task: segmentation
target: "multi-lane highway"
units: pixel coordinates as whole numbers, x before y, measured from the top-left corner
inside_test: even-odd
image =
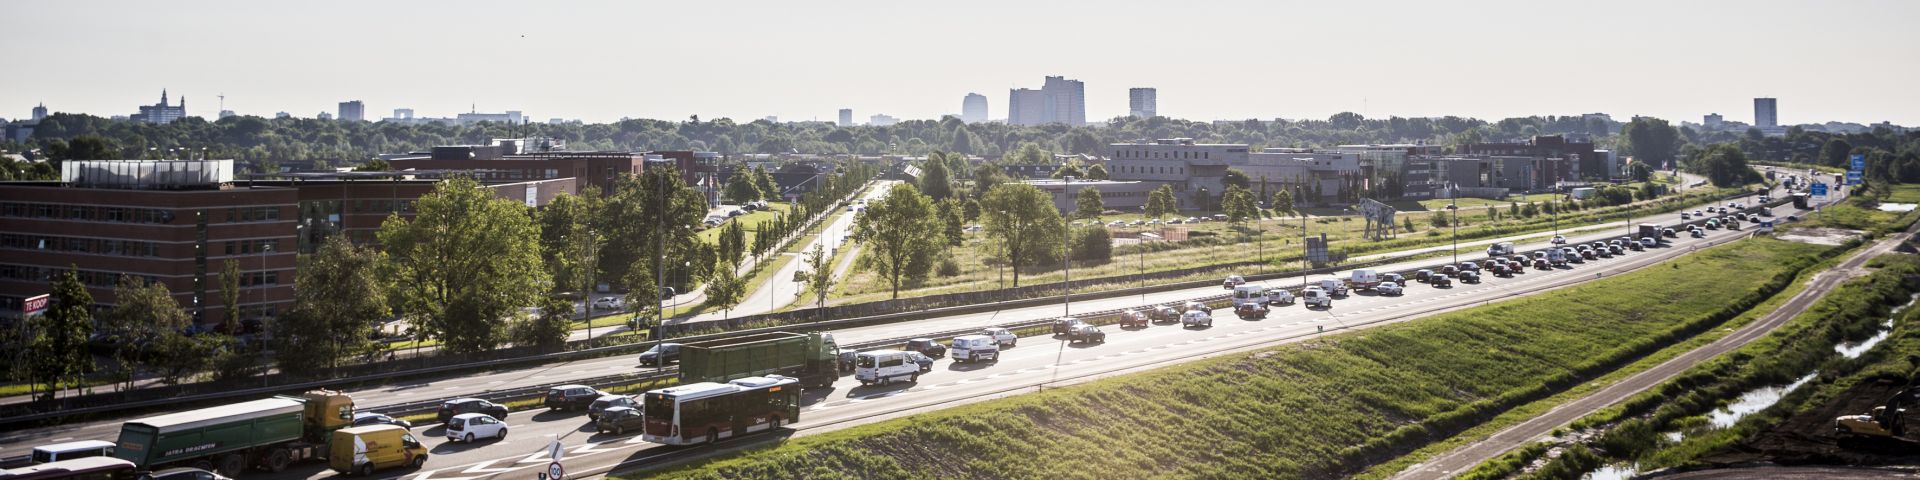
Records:
[[[959,366],[943,361],[917,384],[888,387],[857,387],[847,378],[834,388],[809,391],[807,413],[793,427],[803,432],[877,418],[895,412],[950,405],[957,402],[1022,391],[1057,378],[1070,380],[1194,359],[1207,354],[1268,345],[1313,334],[1321,329],[1337,330],[1411,318],[1441,310],[1496,300],[1621,272],[1683,254],[1698,246],[1727,241],[1748,232],[1713,230],[1706,239],[1679,238],[1654,250],[1576,264],[1569,268],[1525,273],[1511,278],[1486,277],[1485,283],[1433,289],[1416,283],[1402,296],[1380,296],[1364,293],[1336,301],[1333,309],[1311,310],[1299,306],[1279,307],[1264,321],[1242,321],[1221,309],[1215,328],[1187,329],[1163,324],[1132,332],[1107,326],[1109,341],[1102,345],[1067,347],[1052,339],[1028,338],[996,364]],[[569,444],[569,469],[576,474],[603,471],[623,462],[663,452],[632,437],[594,436],[579,413],[519,412],[507,419],[513,433],[503,444],[443,445],[433,438],[434,458],[421,474],[430,478],[494,476],[545,464],[534,456],[556,437]],[[550,365],[538,368],[372,388],[351,392],[363,408],[483,393],[493,390],[640,370],[631,355]],[[955,330],[1059,316],[1066,305],[1047,305],[834,331],[841,343],[855,343],[935,331]],[[0,437],[0,456],[16,456],[35,445],[82,439],[111,439],[117,434],[118,420],[10,433]],[[1073,312],[1114,309],[1219,295],[1223,290],[1213,287],[1075,302]],[[318,465],[274,475],[252,474],[276,479],[327,475]],[[1575,243],[1618,238],[1620,229],[1570,236]],[[1436,259],[1379,267],[1383,271],[1431,266],[1451,259]],[[1675,225],[1678,215],[1662,215],[1644,220]],[[1486,258],[1483,251],[1461,252],[1462,261]],[[417,430],[428,436],[439,433],[437,426]],[[1521,246],[1522,251],[1546,247],[1542,243]],[[1803,213],[1780,208],[1779,216]]]

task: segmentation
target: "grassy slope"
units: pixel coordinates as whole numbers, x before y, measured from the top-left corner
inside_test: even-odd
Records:
[[[1208,360],[1051,391],[972,405],[792,440],[783,445],[672,472],[673,476],[693,478],[766,478],[804,475],[810,478],[928,476],[967,471],[975,476],[1003,478],[1082,478],[1162,476],[1319,477],[1343,475],[1429,441],[1426,425],[1466,426],[1477,417],[1505,408],[1550,384],[1562,386],[1620,360],[1612,356],[1668,342],[1670,333],[1757,291],[1779,275],[1796,271],[1820,247],[1766,240],[1742,242],[1741,249],[1717,248],[1676,261],[1682,268],[1655,268],[1514,301],[1255,353]],[[1715,272],[1716,282],[1699,282],[1699,272]]]

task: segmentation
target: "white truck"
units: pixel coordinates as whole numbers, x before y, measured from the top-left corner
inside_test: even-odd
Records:
[[[1515,244],[1512,242],[1501,242],[1489,246],[1487,250],[1487,254],[1492,257],[1497,257],[1511,255],[1515,253]]]
[[[1564,265],[1568,260],[1565,252],[1559,247],[1546,249],[1547,259],[1552,265]]]
[[[1358,290],[1371,290],[1380,284],[1381,280],[1379,273],[1372,269],[1357,269],[1350,272],[1349,284],[1351,288]]]
[[[1321,307],[1331,308],[1332,299],[1328,292],[1318,287],[1308,287],[1303,289],[1300,297],[1303,304],[1308,308]]]
[[[1236,307],[1247,304],[1264,304],[1268,302],[1267,292],[1267,288],[1261,285],[1244,283],[1233,287],[1232,304]]]

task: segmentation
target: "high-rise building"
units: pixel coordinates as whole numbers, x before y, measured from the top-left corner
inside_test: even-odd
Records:
[[[340,102],[338,106],[338,119],[342,121],[350,121],[355,122],[364,121],[364,104],[358,100],[352,101]]]
[[[219,112],[218,118],[223,119],[231,117],[236,116],[235,112],[231,110],[224,110],[224,109]]]
[[[167,93],[164,89],[159,104],[139,107],[139,112],[129,117],[130,120],[140,122],[162,124],[185,118],[185,100],[182,96],[178,106],[169,105]]]
[[[322,111],[317,113],[316,118],[320,120],[334,120],[334,113]]]
[[[1770,128],[1778,126],[1777,112],[1777,103],[1775,98],[1754,98],[1755,126],[1764,129]]]
[[[32,109],[31,119],[35,122],[42,120],[48,116],[48,109],[42,103]]]
[[[412,120],[414,117],[414,110],[410,108],[397,108],[393,110],[393,118],[399,120]]]
[[[1712,113],[1704,116],[1703,123],[1706,128],[1718,128],[1724,120],[1723,116],[1717,113]]]
[[[968,93],[963,101],[961,120],[968,123],[975,123],[987,121],[989,114],[987,99],[984,95],[973,93]]]
[[[853,109],[843,108],[838,111],[838,126],[843,127],[849,127],[853,126]]]
[[[1153,88],[1132,88],[1129,90],[1130,102],[1129,114],[1133,117],[1148,118],[1157,116],[1157,90]]]
[[[1069,80],[1059,76],[1047,76],[1040,90],[1024,89],[1014,89],[1010,91],[1008,123],[1016,125],[1039,125],[1053,123],[1061,123],[1070,126],[1082,126],[1086,125],[1085,114],[1084,83],[1077,80]]]

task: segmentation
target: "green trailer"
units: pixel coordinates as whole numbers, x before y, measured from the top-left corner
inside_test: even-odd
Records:
[[[829,387],[838,377],[838,348],[830,334],[773,332],[723,339],[689,343],[682,346],[679,374],[681,383],[715,382],[720,383],[751,376],[780,375],[797,378],[804,387]]]
[[[278,397],[138,419],[124,423],[115,450],[116,457],[133,462],[140,470],[155,471],[168,467],[187,466],[216,471],[233,478],[250,467],[279,472],[292,462],[324,458],[328,434],[351,423],[352,401],[343,393],[317,390],[300,397]]]

